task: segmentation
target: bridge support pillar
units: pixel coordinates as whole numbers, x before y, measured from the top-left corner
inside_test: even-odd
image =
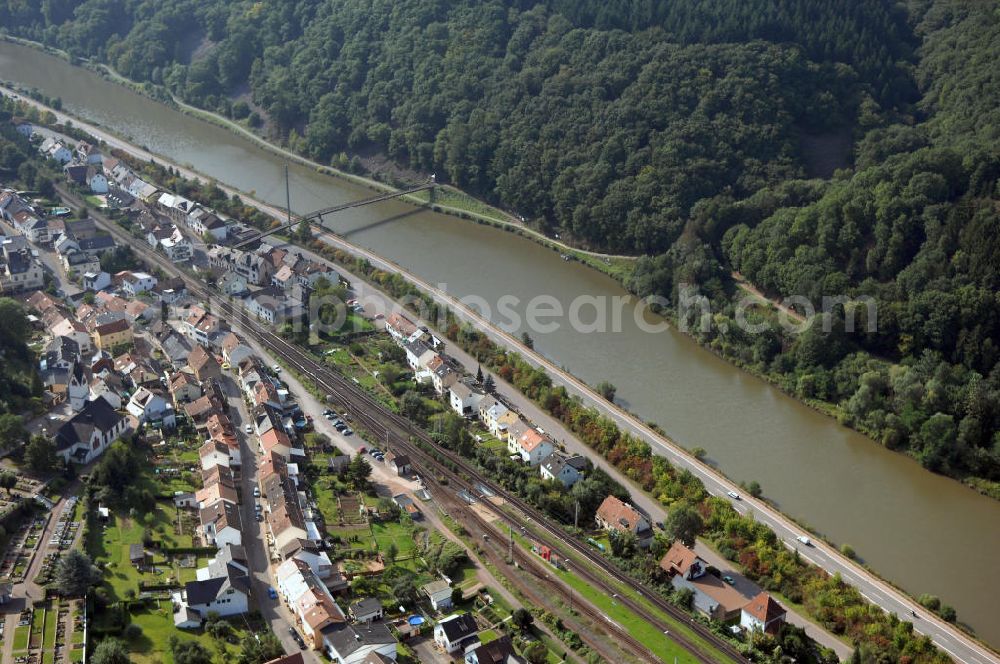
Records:
[[[435,202],[436,196],[436,187],[432,186],[429,190],[429,202],[432,206]]]

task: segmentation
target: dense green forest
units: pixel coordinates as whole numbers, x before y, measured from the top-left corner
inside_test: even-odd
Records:
[[[711,348],[893,447],[908,451],[934,470],[965,477],[979,488],[1000,497],[1000,304],[998,300],[1000,133],[1000,15],[990,3],[914,0],[903,6],[883,0],[707,0],[612,2],[553,0],[469,0],[226,2],[222,0],[0,0],[0,24],[25,37],[106,62],[128,77],[164,87],[187,101],[248,123],[315,159],[340,164],[352,156],[384,155],[413,170],[427,172],[525,216],[537,227],[584,246],[641,255],[629,288],[677,301],[679,284],[694,284],[711,302],[717,324],[734,318],[741,293],[730,273],[737,271],[771,296],[843,296],[849,303],[830,312],[831,333],[788,334],[765,312],[751,314],[765,331],[751,335],[730,324],[693,332]],[[852,144],[851,155],[813,180],[815,155],[835,140]],[[871,331],[862,297],[876,302],[877,323]],[[861,316],[853,332],[844,323],[855,312]]]

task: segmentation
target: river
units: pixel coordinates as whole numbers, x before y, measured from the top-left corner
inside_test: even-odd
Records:
[[[620,332],[578,332],[565,325],[550,333],[531,332],[538,350],[591,384],[607,379],[617,387],[618,399],[643,418],[655,422],[683,446],[705,448],[709,459],[735,481],[760,481],[766,495],[783,510],[839,543],[849,543],[875,571],[913,594],[933,593],[957,609],[959,618],[994,646],[1000,646],[1000,614],[994,604],[1000,592],[996,563],[1000,544],[1000,502],[988,499],[950,479],[927,472],[911,459],[887,450],[721,360],[676,331],[647,332],[634,320],[634,302],[625,305]],[[457,296],[475,295],[494,305],[502,295],[513,295],[523,304],[538,294],[551,295],[565,307],[578,296],[625,297],[625,293],[615,281],[581,264],[562,261],[556,253],[513,234],[391,201],[342,213],[327,221],[353,242],[369,248]],[[284,205],[283,159],[226,130],[174,110],[38,50],[0,42],[0,77],[60,97],[66,110],[108,128],[155,152],[274,204]],[[293,163],[290,167],[293,209],[303,212],[372,195],[370,191]],[[639,317],[645,324],[661,322],[647,315]]]

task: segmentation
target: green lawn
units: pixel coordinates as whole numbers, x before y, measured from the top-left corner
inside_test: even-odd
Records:
[[[374,523],[371,528],[378,549],[383,552],[387,550],[390,543],[395,543],[397,550],[397,556],[401,558],[408,558],[416,552],[416,542],[413,536],[414,528],[411,524],[404,525],[398,522]]]
[[[172,664],[173,660],[169,645],[170,636],[175,636],[182,640],[197,640],[213,654],[215,660],[220,662],[233,661],[238,657],[240,642],[249,635],[245,624],[232,623],[235,643],[225,643],[225,656],[220,655],[218,650],[219,642],[208,635],[198,631],[179,630],[173,626],[172,608],[168,599],[157,603],[156,608],[148,608],[136,611],[131,614],[131,622],[142,627],[142,635],[128,643],[132,656],[132,661],[138,664]]]
[[[14,650],[27,650],[31,627],[30,626],[17,627],[14,633]]]
[[[56,630],[58,622],[58,605],[45,608],[45,622],[43,642],[43,648],[48,649],[53,648],[55,644]]]
[[[88,550],[95,561],[105,563],[105,578],[109,581],[115,599],[123,599],[128,589],[137,590],[140,580],[150,583],[165,581],[170,572],[161,574],[141,573],[130,564],[128,554],[130,545],[140,543],[145,527],[140,520],[132,520],[117,514],[114,519],[114,525],[107,528],[101,537],[99,528],[88,544]],[[192,547],[192,539],[190,535],[179,536],[175,534],[173,520],[175,514],[173,505],[164,501],[157,504],[156,510],[152,514],[149,526],[155,539],[170,547]],[[170,568],[161,560],[157,560],[158,566]]]

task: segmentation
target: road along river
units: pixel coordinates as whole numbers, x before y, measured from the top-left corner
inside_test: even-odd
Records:
[[[701,446],[724,473],[738,481],[757,480],[777,506],[839,543],[850,543],[874,570],[914,594],[931,592],[957,608],[960,617],[988,642],[1000,645],[1000,626],[993,600],[1000,592],[1000,577],[994,573],[1000,542],[1000,505],[949,479],[926,472],[913,461],[889,451],[724,362],[673,329],[649,332],[643,327],[662,327],[660,318],[636,310],[632,301],[623,303],[619,331],[577,331],[565,322],[548,333],[531,330],[537,350],[545,357],[591,385],[606,379],[617,385],[619,401],[645,420],[657,422],[672,438],[688,448]],[[327,221],[351,242],[368,248],[455,297],[479,296],[498,317],[497,304],[503,295],[518,299],[510,308],[522,318],[533,297],[545,294],[567,310],[578,297],[603,298],[609,302],[627,295],[615,281],[527,240],[494,228],[465,222],[395,201],[345,212]],[[197,120],[35,49],[0,42],[0,78],[62,98],[65,110],[124,136],[156,153],[272,203],[284,204],[283,159],[222,128]],[[370,196],[372,192],[293,163],[290,167],[293,209],[302,212]],[[581,320],[593,319],[593,309],[582,309]]]

